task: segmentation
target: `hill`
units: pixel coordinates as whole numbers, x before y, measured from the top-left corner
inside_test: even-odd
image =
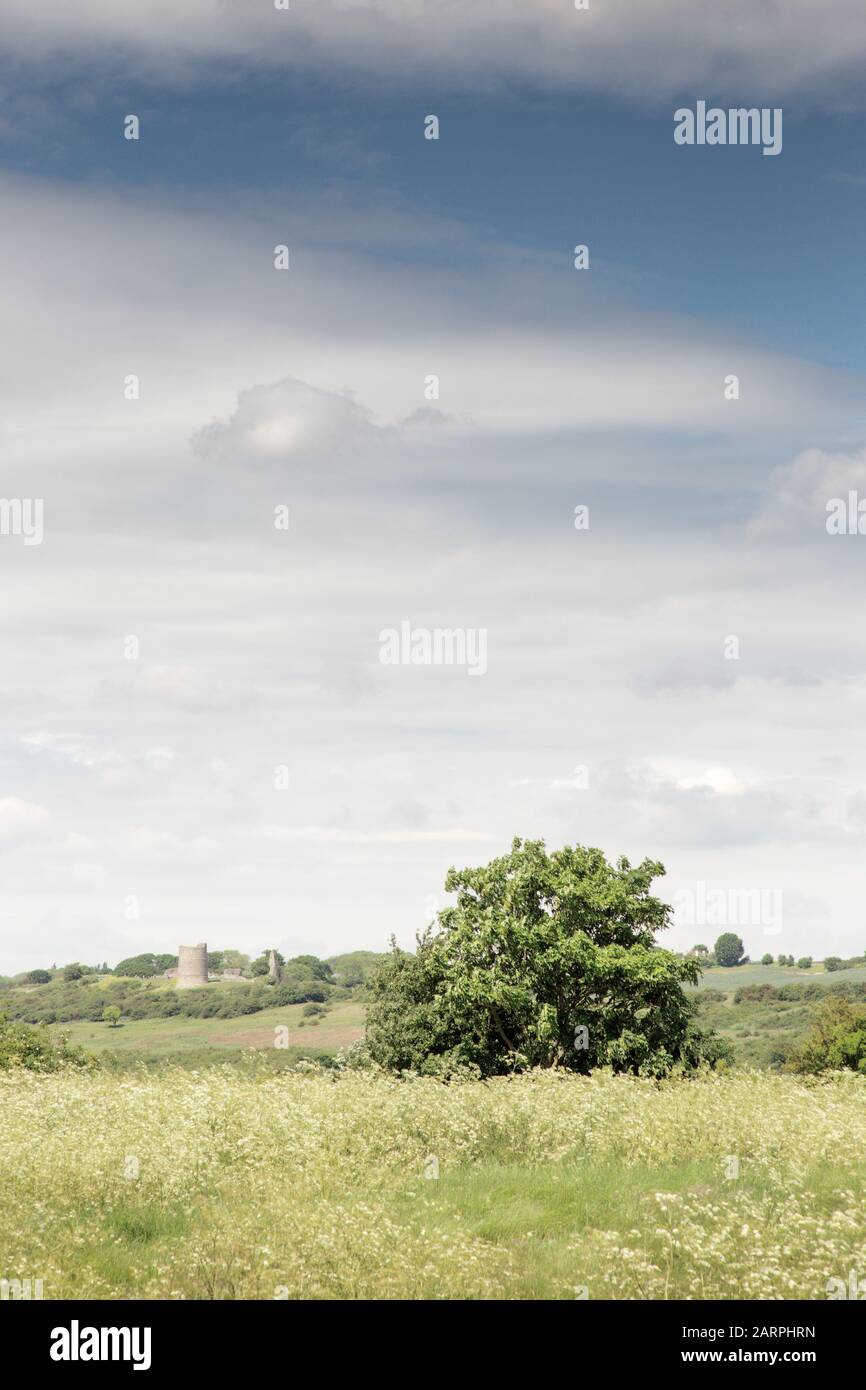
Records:
[[[801,970],[796,967],[752,963],[730,967],[709,966],[703,969],[698,989],[713,988],[724,990],[733,990],[744,984],[760,984],[783,985],[796,982],[818,982],[822,984],[851,983],[866,983],[866,964],[835,971],[824,970],[823,962],[816,962],[809,970]]]
[[[46,1022],[78,1044],[124,1067],[137,1062],[201,1066],[239,1058],[244,1051],[255,1050],[268,1054],[268,1065],[280,1070],[304,1058],[333,1058],[341,1047],[363,1038],[368,978],[384,954],[361,950],[328,958],[332,979],[288,979],[276,987],[260,979],[221,980],[198,990],[178,991],[175,981],[90,973],[75,981],[65,981],[59,971],[49,984],[0,985],[0,1012],[14,1021]],[[856,999],[866,999],[866,965],[828,972],[818,962],[809,970],[756,963],[727,968],[713,966],[704,970],[699,986],[687,990],[697,1003],[702,1024],[715,1030],[732,1045],[735,1063],[778,1069],[810,1030],[818,1003],[828,992],[844,990]],[[115,1028],[102,1021],[103,1009],[111,1003],[121,1008],[121,1025]],[[289,1029],[289,1043],[275,1048],[276,1028]],[[308,1005],[319,1005],[321,1012],[303,1013]]]
[[[171,1064],[198,1067],[240,1060],[242,1053],[255,1050],[267,1055],[268,1064],[278,1070],[292,1066],[304,1058],[328,1058],[363,1037],[364,1008],[359,1002],[346,1001],[325,1007],[319,1015],[305,1014],[306,1005],[273,1007],[230,1018],[159,1017],[121,1021],[117,1028],[101,1022],[83,1021],[55,1025],[53,1031],[65,1034],[71,1043],[80,1045],[121,1069],[139,1064]]]

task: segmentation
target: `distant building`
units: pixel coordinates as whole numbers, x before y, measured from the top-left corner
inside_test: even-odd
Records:
[[[178,975],[178,967],[174,966],[165,970],[162,977],[165,979],[175,979]]]
[[[178,988],[192,988],[208,984],[207,949],[206,943],[200,943],[194,946],[180,946],[178,964]]]

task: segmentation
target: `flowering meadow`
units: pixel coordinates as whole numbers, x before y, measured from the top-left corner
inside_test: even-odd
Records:
[[[400,1080],[365,1071],[240,1072],[229,1065],[201,1071],[0,1073],[0,1278],[42,1280],[45,1298],[293,1299],[298,1298],[825,1299],[830,1281],[866,1276],[866,1078],[849,1073],[818,1080],[747,1071],[657,1082],[599,1072],[588,1078],[548,1071],[484,1081]]]

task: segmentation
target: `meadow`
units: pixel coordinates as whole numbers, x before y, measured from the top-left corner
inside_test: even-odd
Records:
[[[332,1055],[364,1036],[364,1005],[350,1001],[333,1005],[319,1018],[304,1017],[304,1005],[281,1006],[230,1019],[184,1017],[123,1019],[118,1027],[86,1020],[55,1024],[53,1030],[104,1059],[110,1054],[119,1065],[171,1062],[202,1065],[207,1059],[215,1063],[235,1058],[244,1050],[287,1052],[287,1061],[296,1062],[300,1056]],[[279,1036],[281,1047],[274,1046]]]
[[[232,1066],[38,1075],[15,1069],[0,1074],[0,1169],[4,1176],[0,1237],[3,1277],[43,1279],[45,1297],[174,1299],[298,1298],[823,1299],[830,1281],[866,1270],[866,1082],[852,1073],[815,1080],[745,1069],[659,1083],[600,1071],[589,1078],[549,1071],[446,1085],[432,1079],[398,1080],[373,1071],[322,1070],[313,1064],[295,1072],[239,1071]]]
[[[844,983],[866,983],[866,964],[835,971],[825,971],[822,962],[817,962],[809,969],[800,969],[796,967],[751,963],[732,967],[708,966],[703,969],[698,989],[710,988],[724,990],[733,990],[744,985],[767,984],[778,986],[794,983],[816,983],[827,986]]]

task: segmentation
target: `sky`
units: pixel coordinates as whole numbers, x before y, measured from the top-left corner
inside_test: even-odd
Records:
[[[43,503],[41,542],[9,520],[0,537],[0,974],[78,959],[90,963],[190,944],[325,955],[412,941],[446,899],[445,872],[505,853],[515,835],[663,862],[657,892],[677,908],[664,944],[682,950],[734,927],[751,954],[859,954],[866,948],[859,912],[866,833],[866,644],[860,620],[866,536],[828,533],[828,502],[866,496],[866,419],[862,231],[866,201],[865,12],[858,0],[772,3],[592,0],[586,11],[560,0],[257,3],[80,0],[75,6],[0,2],[1,498]],[[782,109],[783,147],[676,145],[674,111],[697,105]],[[383,632],[484,634],[484,664],[383,664]]]

